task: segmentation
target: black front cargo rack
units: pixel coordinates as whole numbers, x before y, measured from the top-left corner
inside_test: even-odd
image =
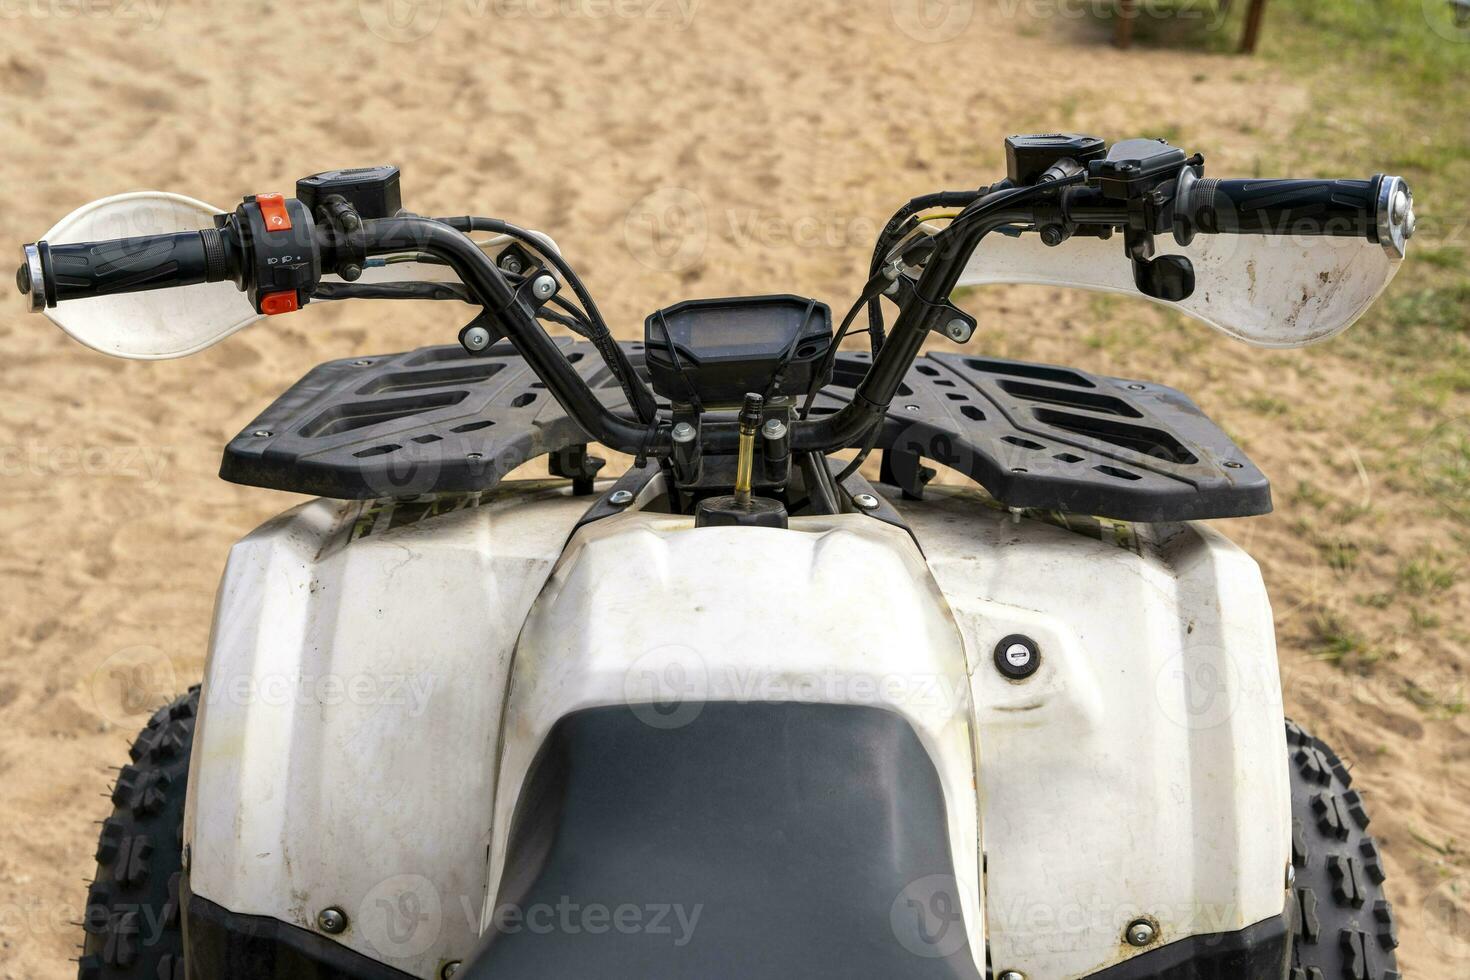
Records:
[[[884,452],[884,480],[921,494],[923,459],[964,472],[1006,506],[1086,514],[1138,522],[1163,522],[1257,515],[1271,510],[1269,482],[1231,440],[1178,390],[1147,382],[1102,377],[1072,369],[958,354],[931,354],[916,361],[890,408],[876,447]],[[328,362],[310,371],[227,445],[220,475],[230,482],[342,499],[364,499],[490,489],[523,462],[585,444],[586,436],[508,345],[473,358],[457,346],[428,347],[404,353]],[[619,386],[590,343],[559,340],[568,359],[614,411],[628,412]],[[836,413],[868,367],[868,354],[840,354],[831,386],[816,400],[814,414]],[[643,345],[624,343],[631,361],[642,370]]]

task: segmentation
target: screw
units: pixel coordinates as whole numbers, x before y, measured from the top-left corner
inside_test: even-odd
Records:
[[[447,962],[440,971],[441,980],[448,980],[456,975],[461,965],[461,961],[455,961]]]
[[[353,263],[349,263],[344,265],[338,270],[338,274],[342,279],[350,282],[358,280],[361,276],[363,271],[360,265]]]
[[[1133,383],[1128,385],[1128,390],[1145,390],[1146,386],[1142,384]]]
[[[320,911],[317,917],[317,921],[321,930],[329,934],[338,934],[344,931],[347,925],[347,917],[341,909],[335,906],[331,906]]]
[[[514,275],[518,275],[522,271],[523,267],[519,257],[513,254],[509,254],[502,257],[500,264],[500,268],[507,273]]]
[[[1026,980],[1025,975],[1019,971],[1013,970],[1007,970],[998,975],[997,980]]]
[[[879,508],[879,500],[873,495],[866,493],[859,493],[853,497],[853,501],[861,510],[873,510]]]
[[[462,345],[471,352],[478,352],[487,348],[491,340],[489,332],[484,327],[473,327],[465,331]]]
[[[557,291],[557,282],[550,274],[543,274],[535,279],[532,285],[533,295],[540,300],[546,300],[552,297]]]
[[[634,499],[634,495],[630,490],[623,489],[615,491],[609,495],[608,500],[609,504],[616,507],[624,507],[632,503]]]
[[[466,455],[467,459],[472,461],[479,460],[483,458],[481,453],[475,452],[471,452]]]
[[[681,443],[693,441],[696,436],[697,431],[693,425],[687,422],[679,422],[674,425],[671,435],[673,441]]]
[[[909,404],[905,406],[905,410],[911,412],[917,412],[921,411],[920,405]]]
[[[766,421],[763,427],[762,432],[763,437],[767,440],[775,441],[785,438],[789,429],[781,420],[772,418]]]
[[[1063,228],[1058,225],[1050,224],[1043,226],[1040,230],[1040,237],[1044,244],[1050,247],[1060,245],[1066,238]]]
[[[270,437],[273,433],[269,430],[262,429],[256,430],[251,434],[255,437],[260,438]]]
[[[971,334],[971,328],[967,321],[959,318],[955,318],[948,323],[945,329],[946,335],[952,340],[959,343],[967,342]]]
[[[1225,468],[1238,469],[1243,468],[1244,464],[1234,461],[1228,461],[1224,463]]]
[[[357,360],[353,362],[353,366],[362,367],[368,366],[374,363],[370,360]]]
[[[1150,944],[1156,936],[1156,930],[1153,924],[1147,920],[1139,919],[1131,922],[1126,931],[1126,936],[1128,943],[1136,947],[1142,947]]]

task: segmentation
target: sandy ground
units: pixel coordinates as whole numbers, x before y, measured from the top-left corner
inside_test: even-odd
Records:
[[[495,213],[554,233],[623,335],[632,336],[647,311],[686,296],[791,291],[845,304],[857,286],[876,227],[899,202],[928,189],[974,186],[1003,170],[1002,137],[1012,132],[1078,127],[1112,137],[1164,132],[1210,154],[1217,173],[1253,174],[1258,156],[1289,134],[1306,96],[1256,62],[1187,52],[1113,52],[1086,23],[1034,23],[982,2],[969,18],[924,20],[917,0],[785,2],[431,0],[394,21],[377,1],[300,3],[37,0],[0,9],[0,103],[6,143],[0,162],[0,245],[31,241],[73,207],[106,194],[146,188],[175,190],[224,206],[322,169],[389,161],[402,165],[406,203],[423,213]],[[230,542],[296,498],[217,481],[218,450],[272,396],[320,360],[452,340],[459,311],[388,305],[324,306],[258,326],[195,358],[158,364],[114,361],[75,345],[10,299],[0,315],[0,449],[3,453],[0,712],[0,977],[71,977],[78,916],[108,781],[145,709],[201,674],[214,586]],[[1289,709],[1352,755],[1385,845],[1403,930],[1405,974],[1425,980],[1465,976],[1470,934],[1447,932],[1448,896],[1470,834],[1467,719],[1428,713],[1401,694],[1409,675],[1438,690],[1462,681],[1465,650],[1453,637],[1404,642],[1378,674],[1346,674],[1313,654],[1312,611],[1393,580],[1400,555],[1447,538],[1436,520],[1391,522],[1345,581],[1312,542],[1310,522],[1320,509],[1367,495],[1392,514],[1395,490],[1370,447],[1345,446],[1334,426],[1360,412],[1369,369],[1328,355],[1251,353],[1137,307],[1143,350],[1117,329],[1095,327],[1096,302],[1035,290],[1007,290],[974,299],[989,349],[1157,379],[1193,391],[1239,435],[1280,486],[1278,516],[1228,529],[1260,556],[1278,602]],[[1287,419],[1243,409],[1262,390],[1303,407]],[[1464,582],[1431,600],[1445,621],[1464,621]],[[1286,489],[1310,478],[1328,500],[1294,501]],[[1352,605],[1353,617],[1389,614]]]

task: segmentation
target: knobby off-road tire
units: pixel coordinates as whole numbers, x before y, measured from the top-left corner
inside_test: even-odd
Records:
[[[85,941],[79,963],[79,980],[184,980],[185,974],[179,903],[182,833],[186,784],[199,698],[199,687],[157,711],[130,748],[132,762],[120,771],[112,792],[113,814],[103,822],[96,853],[97,871],[89,890],[83,923]]]
[[[1400,980],[1394,952],[1399,940],[1391,906],[1383,894],[1384,869],[1376,842],[1365,832],[1369,822],[1360,794],[1351,788],[1351,776],[1333,750],[1289,720],[1286,727],[1290,765],[1293,811],[1292,863],[1295,875],[1291,913],[1294,947],[1290,980]]]

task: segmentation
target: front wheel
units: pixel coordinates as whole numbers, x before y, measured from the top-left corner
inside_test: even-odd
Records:
[[[1292,856],[1294,902],[1290,914],[1294,943],[1290,980],[1396,980],[1400,978],[1394,953],[1398,940],[1392,909],[1383,894],[1384,868],[1375,840],[1365,832],[1369,822],[1360,794],[1351,788],[1351,775],[1333,750],[1289,720],[1286,725],[1291,781],[1293,821]]]
[[[199,687],[158,710],[130,748],[131,763],[120,770],[111,795],[115,810],[103,823],[96,852],[97,874],[89,890],[84,920],[85,942],[79,962],[79,980],[184,980],[185,972],[178,887],[182,873],[182,834],[186,786],[199,698]]]

